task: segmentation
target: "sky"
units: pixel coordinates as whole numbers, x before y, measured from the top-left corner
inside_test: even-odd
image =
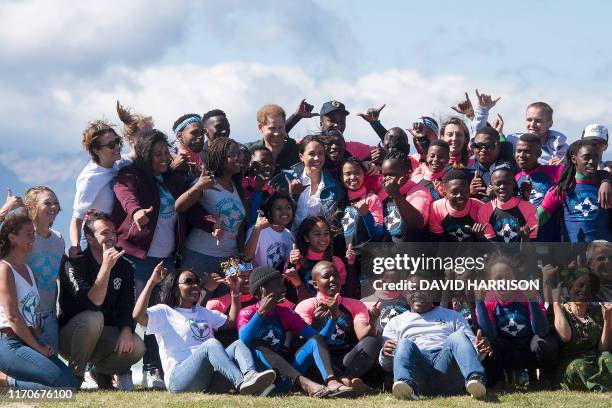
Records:
[[[57,191],[63,210],[55,226],[66,236],[76,177],[89,158],[79,142],[88,121],[104,118],[117,125],[116,99],[140,113],[152,115],[158,128],[170,135],[173,121],[183,113],[202,113],[216,107],[225,110],[232,125],[232,137],[242,142],[258,139],[255,114],[261,104],[276,103],[293,113],[302,97],[319,108],[323,102],[334,99],[344,102],[350,112],[345,138],[375,144],[378,140],[367,124],[355,114],[386,103],[380,119],[387,126],[409,127],[418,116],[431,115],[442,120],[455,113],[450,109],[468,91],[473,102],[475,88],[502,98],[492,112],[504,116],[506,133],[524,130],[524,111],[529,102],[544,101],[554,107],[554,127],[575,141],[587,123],[612,124],[612,55],[609,44],[612,3],[603,1],[517,1],[502,3],[486,1],[359,1],[337,0],[184,1],[138,0],[79,2],[64,0],[0,0],[0,182],[20,195],[29,184],[46,184]],[[291,133],[295,138],[317,130],[318,119],[303,120]]]

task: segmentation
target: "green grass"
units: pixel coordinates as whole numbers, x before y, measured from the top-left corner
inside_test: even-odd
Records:
[[[420,401],[399,401],[394,399],[388,393],[353,399],[321,400],[298,395],[269,398],[257,398],[233,395],[213,395],[198,393],[172,394],[168,392],[150,391],[136,391],[131,393],[115,392],[93,392],[85,391],[78,394],[75,400],[68,402],[37,402],[36,405],[43,407],[110,407],[114,408],[135,407],[219,407],[277,407],[298,408],[315,407],[319,408],[362,407],[374,407],[378,408],[411,406],[418,407],[472,407],[481,406],[518,407],[540,407],[555,408],[577,406],[587,408],[604,407],[608,408],[612,406],[612,394],[602,394],[559,391],[551,392],[543,391],[535,392],[490,394],[485,401],[477,401],[468,396],[424,398]],[[20,402],[27,404],[26,400]],[[1,406],[5,401],[0,401]]]

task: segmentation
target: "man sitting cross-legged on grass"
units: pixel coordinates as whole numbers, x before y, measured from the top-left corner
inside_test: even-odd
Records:
[[[408,279],[414,283],[416,290],[408,291],[407,300],[411,310],[393,318],[385,327],[383,334],[384,345],[379,357],[380,365],[387,371],[393,371],[394,381],[392,390],[395,397],[401,399],[418,399],[418,395],[449,395],[462,393],[464,389],[473,396],[479,398],[485,396],[486,392],[484,374],[484,369],[480,362],[479,353],[490,352],[490,344],[479,334],[474,336],[468,323],[460,313],[434,305],[432,293],[419,290],[419,281],[425,277],[416,273]]]

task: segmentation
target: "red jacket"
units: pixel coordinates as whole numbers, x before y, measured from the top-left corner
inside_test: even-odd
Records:
[[[159,214],[160,206],[159,192],[155,180],[145,174],[132,164],[120,170],[116,178],[116,182],[113,188],[115,193],[115,204],[113,209],[112,218],[117,228],[117,235],[118,245],[124,249],[127,254],[141,259],[145,259],[153,238]],[[186,212],[178,214],[175,236],[175,254],[179,253],[186,234],[187,223],[193,226],[209,232],[213,232],[214,222],[204,219],[209,214],[197,203]],[[166,187],[175,199],[190,188],[191,183],[178,173],[169,170],[162,175]],[[133,222],[133,214],[140,209],[145,209],[153,206],[153,210],[149,215],[149,221],[140,232]]]

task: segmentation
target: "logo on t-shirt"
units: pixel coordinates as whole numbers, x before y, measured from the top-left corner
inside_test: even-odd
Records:
[[[590,195],[582,195],[582,194],[575,198],[576,199],[571,199],[570,203],[570,207],[572,207],[576,210],[585,218],[590,218],[591,213],[595,213],[598,211],[599,207],[591,201]]]
[[[384,219],[385,225],[387,229],[391,235],[399,235],[401,232],[401,226],[402,220],[399,211],[395,205],[390,205],[386,207],[386,213]]]
[[[35,311],[38,304],[38,299],[34,291],[30,291],[19,303],[19,308],[22,316],[27,326],[31,327],[36,325],[36,315]]]
[[[209,325],[204,321],[198,321],[193,319],[189,319],[188,322],[190,326],[191,331],[194,337],[198,340],[205,340],[211,337],[211,330]]]
[[[500,329],[504,332],[512,336],[518,336],[523,330],[527,326],[520,321],[524,319],[524,317],[520,315],[511,314],[507,314],[507,319],[502,318],[500,322]]]
[[[280,330],[277,326],[273,325],[266,325],[259,333],[258,337],[262,340],[269,344],[272,349],[278,349],[283,346],[281,345],[282,338],[282,334]]]
[[[344,213],[341,223],[343,228],[343,232],[345,237],[352,237],[355,233],[356,225],[356,221],[359,215],[357,210],[351,206],[347,206]]]
[[[398,305],[390,305],[383,308],[380,313],[379,322],[380,329],[384,329],[385,327],[393,317],[397,316],[406,311],[407,309],[406,307]]]
[[[266,249],[267,265],[277,269],[282,266],[285,260],[286,248],[282,242],[275,242]]]
[[[245,215],[243,210],[240,207],[237,202],[234,198],[227,197],[220,200],[216,205],[220,216],[219,217],[222,229],[233,233],[237,232],[239,224],[243,220]]]
[[[122,280],[122,279],[118,277],[113,280],[113,286],[115,290],[119,290],[121,286]]]
[[[519,236],[518,232],[520,227],[516,219],[510,218],[502,218],[495,223],[494,228],[498,237],[506,243],[518,241],[517,240]]]
[[[448,226],[447,231],[448,229],[448,234],[452,236],[459,241],[463,241],[463,240],[468,238],[472,236],[468,230],[464,230],[463,226],[456,224],[452,224]]]

